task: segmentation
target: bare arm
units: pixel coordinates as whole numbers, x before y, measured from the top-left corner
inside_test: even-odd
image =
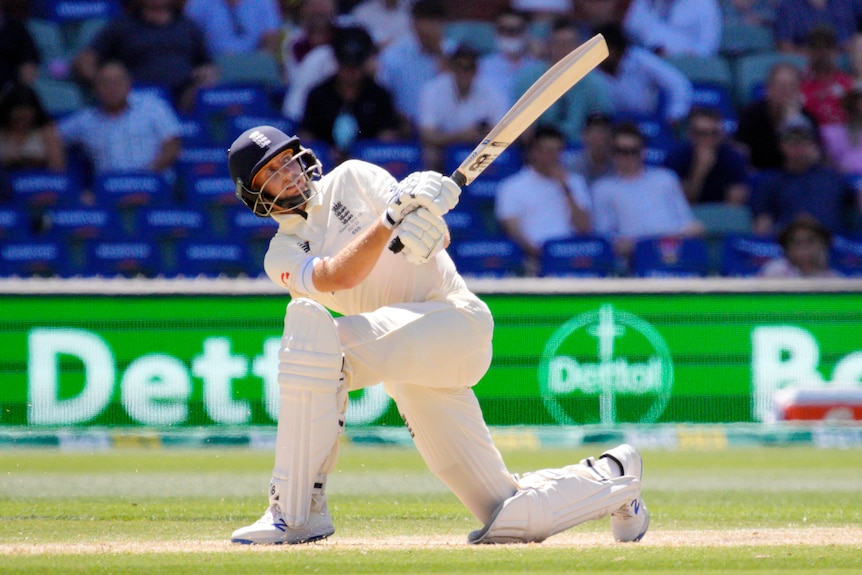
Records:
[[[315,288],[322,292],[330,292],[353,288],[364,280],[371,271],[389,242],[392,232],[383,225],[379,218],[372,225],[335,255],[331,257],[319,259],[315,264],[312,277]]]

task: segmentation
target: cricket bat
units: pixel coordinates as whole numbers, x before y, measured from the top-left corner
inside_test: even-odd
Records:
[[[548,70],[523,94],[503,117],[465,159],[450,177],[461,187],[469,185],[535,121],[545,111],[608,56],[608,49],[605,40],[601,34],[597,34],[556,63]],[[389,249],[395,253],[400,252],[404,247],[397,236],[390,244]]]

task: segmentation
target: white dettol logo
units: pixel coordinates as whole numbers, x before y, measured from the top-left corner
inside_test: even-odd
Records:
[[[568,425],[594,423],[609,425],[625,422],[652,423],[658,419],[667,405],[673,384],[673,363],[666,342],[653,326],[636,316],[604,304],[597,310],[585,312],[571,319],[555,331],[545,346],[539,369],[539,385],[545,407],[558,423]]]

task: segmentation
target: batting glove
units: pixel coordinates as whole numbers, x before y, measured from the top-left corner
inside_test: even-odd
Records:
[[[457,205],[461,191],[460,187],[450,178],[433,171],[414,172],[396,185],[393,191],[392,198],[382,219],[387,228],[391,229],[398,225],[405,215],[419,207],[424,207],[437,216],[442,216],[448,212]]]
[[[449,237],[448,227],[442,217],[435,215],[427,208],[421,207],[405,216],[400,226],[398,235],[404,247],[402,253],[407,260],[415,265],[422,265],[434,258],[444,247]]]

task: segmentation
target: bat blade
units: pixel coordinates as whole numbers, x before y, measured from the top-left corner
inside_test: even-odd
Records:
[[[577,48],[547,71],[529,88],[460,165],[452,176],[460,185],[469,185],[543,113],[579,81],[608,56],[608,49],[604,38],[599,34]]]
[[[553,104],[608,56],[608,47],[602,34],[597,34],[563,58],[543,74],[516,102],[452,174],[451,178],[461,187],[468,185],[473,181],[529,127]],[[388,248],[395,253],[399,253],[404,246],[396,236]]]

